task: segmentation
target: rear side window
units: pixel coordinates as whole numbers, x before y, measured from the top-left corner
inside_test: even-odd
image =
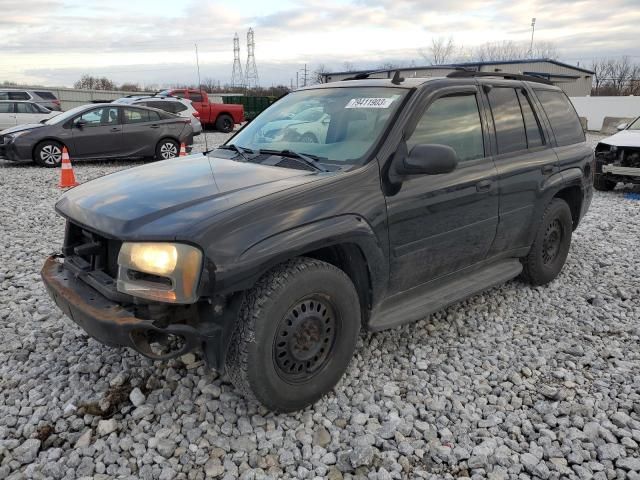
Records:
[[[136,109],[124,108],[124,123],[128,124],[148,122],[149,120],[149,110]]]
[[[148,112],[149,117],[149,121],[156,122],[154,121],[159,121],[161,118],[159,112],[151,111]]]
[[[30,103],[24,103],[20,102],[22,103],[16,103],[16,113],[18,113],[25,114],[25,113],[29,114],[34,113],[38,113],[33,107]]]
[[[524,122],[520,105],[515,89],[509,88],[494,87],[489,91],[488,96],[495,126],[497,143],[498,150],[498,154],[503,154],[515,152],[527,149],[527,141]]]
[[[203,97],[201,93],[197,92],[190,92],[189,97],[189,99],[193,102],[201,102],[203,101]]]
[[[544,145],[544,138],[539,120],[536,115],[529,100],[528,95],[524,94],[522,90],[517,90],[518,97],[521,106],[525,124],[528,148],[535,148]]]
[[[555,135],[558,146],[564,146],[584,142],[585,138],[583,130],[575,110],[564,92],[547,90],[536,90],[536,94],[542,105],[551,125],[553,131]]]
[[[172,103],[173,110],[173,113],[178,113],[187,110],[188,108],[187,106],[180,102],[169,102]]]
[[[56,98],[54,94],[50,92],[46,91],[36,91],[33,93],[35,93],[41,98],[47,100],[56,100]]]
[[[467,161],[484,157],[484,146],[482,129],[476,95],[455,95],[440,98],[434,101],[428,108],[419,121],[413,133],[407,141],[407,146],[409,150],[414,146],[420,144],[440,144],[450,146],[455,150],[460,161]]]
[[[0,103],[0,113],[13,113],[13,110],[12,103]]]

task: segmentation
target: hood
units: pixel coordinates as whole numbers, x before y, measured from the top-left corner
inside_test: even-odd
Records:
[[[56,203],[56,210],[62,215],[108,236],[124,239],[171,239],[188,236],[189,228],[222,212],[277,192],[319,179],[319,175],[315,172],[260,165],[198,154],[128,169],[88,182],[69,191]]]
[[[11,127],[7,129],[0,131],[0,135],[2,135],[14,133],[26,130],[29,130],[44,127],[44,125],[42,124],[24,124],[13,127]]]
[[[620,147],[635,147],[640,148],[640,130],[624,130],[615,134],[600,141],[600,143]]]

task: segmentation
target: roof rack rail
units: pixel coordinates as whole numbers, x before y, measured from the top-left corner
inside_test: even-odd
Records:
[[[540,83],[550,85],[554,85],[551,81],[537,76],[500,72],[482,72],[465,69],[457,69],[449,74],[448,73],[447,78],[460,78],[483,77],[499,77],[510,80],[519,80]]]
[[[368,79],[370,75],[376,74],[379,73],[387,73],[390,71],[387,69],[383,69],[379,70],[373,70],[371,71],[358,73],[351,77],[346,78],[341,81]]]

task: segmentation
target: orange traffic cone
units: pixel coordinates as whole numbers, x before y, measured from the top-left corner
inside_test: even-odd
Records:
[[[185,143],[183,141],[180,146],[179,157],[187,156]]]
[[[62,153],[61,174],[59,188],[67,188],[74,187],[79,185],[76,181],[72,166],[70,160],[68,151],[66,147],[63,147]]]

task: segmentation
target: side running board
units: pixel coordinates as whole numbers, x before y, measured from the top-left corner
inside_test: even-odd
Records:
[[[518,276],[522,270],[522,265],[518,259],[506,259],[450,280],[440,280],[422,285],[387,299],[373,315],[368,328],[372,331],[378,331],[398,326],[425,318],[433,313],[492,287],[499,285]]]

